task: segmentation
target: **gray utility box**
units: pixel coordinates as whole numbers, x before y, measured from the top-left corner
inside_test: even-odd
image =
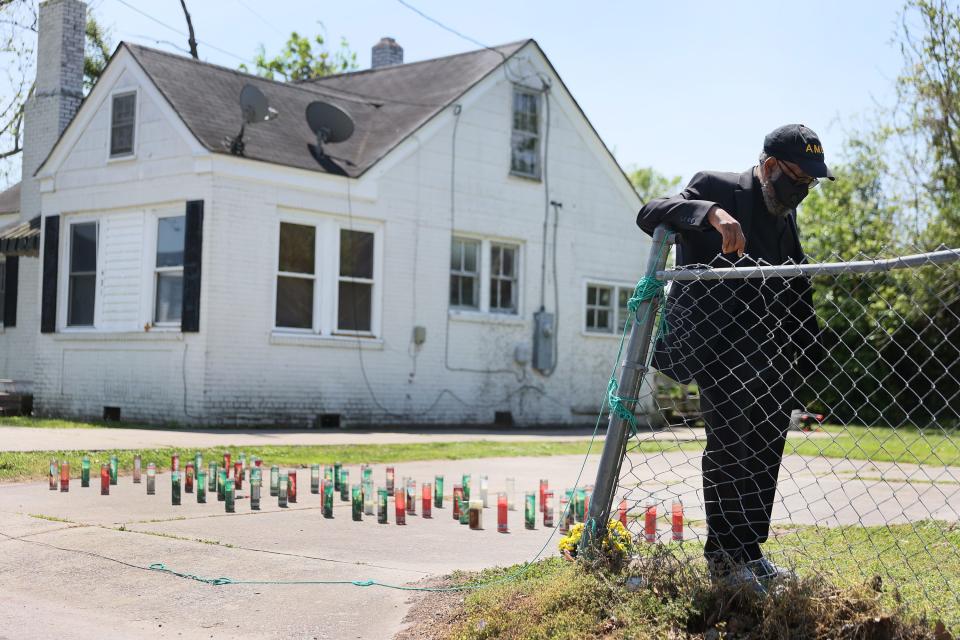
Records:
[[[542,372],[552,369],[554,365],[554,350],[553,346],[554,330],[554,314],[542,310],[534,313],[534,322],[535,330],[533,340],[533,352],[532,367]]]

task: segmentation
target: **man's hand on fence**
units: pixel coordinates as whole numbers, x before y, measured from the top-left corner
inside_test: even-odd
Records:
[[[722,237],[722,252],[725,254],[736,252],[738,256],[742,256],[745,250],[746,240],[740,224],[733,216],[718,206],[713,206],[707,214],[707,219],[710,225],[720,233]]]

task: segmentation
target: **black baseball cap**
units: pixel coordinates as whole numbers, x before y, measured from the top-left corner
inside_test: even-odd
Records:
[[[834,176],[824,161],[824,151],[818,135],[814,131],[802,124],[787,124],[776,129],[765,137],[763,148],[764,152],[771,156],[797,164],[807,175],[817,178],[827,178],[834,181]]]

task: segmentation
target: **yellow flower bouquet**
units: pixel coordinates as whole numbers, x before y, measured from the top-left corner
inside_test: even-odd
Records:
[[[602,541],[601,552],[612,566],[619,566],[634,553],[635,549],[633,537],[624,525],[619,520],[611,519],[608,523],[605,536]],[[570,529],[569,533],[559,540],[558,547],[561,553],[566,557],[572,560],[577,556],[577,551],[582,538],[585,525],[584,523],[577,523]]]

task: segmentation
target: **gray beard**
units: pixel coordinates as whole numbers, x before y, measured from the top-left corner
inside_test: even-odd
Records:
[[[772,215],[779,217],[785,217],[793,210],[779,201],[772,183],[772,179],[764,178],[762,169],[758,171],[762,194],[764,203],[768,212]],[[773,169],[774,174],[773,178],[779,177],[780,168],[777,167]]]

